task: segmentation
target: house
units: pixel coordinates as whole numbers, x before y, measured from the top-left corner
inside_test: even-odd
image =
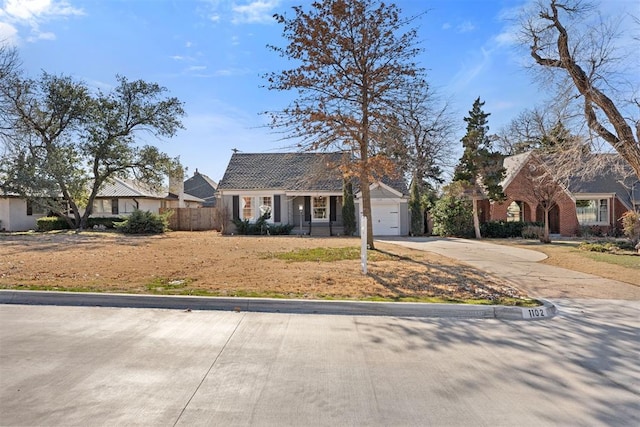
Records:
[[[16,195],[10,194],[0,196],[0,231],[24,231],[34,229],[38,218],[46,216],[47,212],[41,207]]]
[[[216,207],[217,192],[218,184],[206,175],[201,173],[196,169],[193,176],[184,181],[184,193],[204,200],[203,207]]]
[[[115,216],[128,215],[137,209],[158,214],[161,208],[198,207],[203,206],[204,200],[188,194],[184,194],[178,183],[174,189],[174,182],[170,177],[169,192],[155,191],[149,187],[135,180],[114,178],[100,189],[94,201],[92,216]],[[181,178],[177,182],[182,183]]]
[[[182,195],[164,192],[157,192],[136,181],[118,178],[112,178],[110,182],[106,183],[98,193],[93,203],[92,217],[112,217],[129,215],[136,209],[158,213],[161,208],[178,208],[181,204],[185,207],[201,207],[205,200],[186,194]],[[0,231],[24,231],[36,228],[38,218],[45,216],[49,213],[37,204],[15,195],[0,196]]]
[[[232,217],[253,222],[266,212],[270,213],[269,223],[295,225],[293,233],[316,235],[340,235],[344,233],[342,215],[343,176],[339,168],[345,154],[339,153],[234,153],[222,179],[218,185],[219,209],[228,209]],[[407,235],[409,230],[409,219],[406,184],[399,179],[373,183],[370,187],[374,235]],[[354,190],[356,211],[361,213],[362,207],[358,186]]]
[[[618,234],[621,229],[621,218],[625,211],[640,210],[640,183],[630,169],[614,172],[614,168],[608,168],[605,173],[590,178],[578,170],[570,174],[570,179],[565,183],[557,182],[554,192],[554,205],[549,214],[550,233],[566,236],[580,235],[585,226],[592,232],[607,234]],[[499,202],[483,201],[484,211],[490,213],[484,217],[489,220],[524,221],[544,221],[544,211],[540,205],[540,198],[536,197],[530,171],[540,167],[548,168],[544,161],[532,152],[506,157],[503,164],[506,170],[505,177],[501,183],[506,200]]]

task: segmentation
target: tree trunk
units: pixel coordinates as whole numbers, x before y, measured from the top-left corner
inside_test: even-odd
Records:
[[[472,198],[473,214],[473,219],[475,235],[476,239],[480,239],[482,238],[480,228],[479,218],[478,211],[477,200],[474,196],[474,198]]]
[[[545,208],[544,211],[544,231],[542,239],[541,237],[541,242],[544,243],[551,243],[550,235],[549,222],[549,217],[550,209]]]
[[[373,222],[371,214],[371,205],[370,190],[368,180],[368,172],[360,175],[362,201],[363,215],[367,217],[367,228],[366,232],[367,244],[369,249],[375,249],[374,245],[373,234]]]

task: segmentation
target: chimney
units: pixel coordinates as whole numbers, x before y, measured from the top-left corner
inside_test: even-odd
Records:
[[[169,176],[169,192],[178,196],[178,208],[182,208],[186,207],[184,200],[184,173],[182,168],[176,168]]]

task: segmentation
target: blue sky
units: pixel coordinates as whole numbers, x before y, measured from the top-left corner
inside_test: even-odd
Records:
[[[293,95],[266,90],[263,74],[288,68],[287,63],[266,48],[267,44],[283,46],[282,29],[272,18],[272,14],[286,12],[294,5],[310,3],[304,0],[32,0],[0,0],[0,40],[7,40],[18,47],[26,74],[36,77],[42,69],[49,73],[70,75],[85,82],[92,87],[108,91],[115,83],[116,73],[125,76],[130,80],[142,79],[160,84],[186,104],[185,128],[175,138],[159,141],[147,135],[141,135],[145,143],[151,143],[172,156],[179,156],[190,176],[196,169],[216,180],[220,180],[234,148],[247,152],[271,152],[286,151],[287,142],[281,140],[267,128],[268,118],[259,112],[284,107]],[[417,62],[428,70],[428,80],[443,98],[449,99],[453,110],[459,118],[460,132],[451,138],[457,148],[464,126],[463,118],[479,95],[484,101],[491,131],[496,132],[524,109],[532,107],[545,97],[523,66],[530,58],[514,49],[512,24],[507,18],[525,4],[525,0],[396,0],[407,17],[427,12],[417,23],[424,53]],[[640,15],[637,0],[607,0],[601,6]]]

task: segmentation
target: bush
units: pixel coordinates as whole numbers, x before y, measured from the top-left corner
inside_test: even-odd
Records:
[[[543,224],[535,222],[509,221],[492,221],[481,224],[481,232],[484,237],[493,238],[505,238],[522,237],[525,227],[542,227]],[[538,234],[535,234],[535,238],[538,238]],[[532,230],[528,230],[529,234]]]
[[[90,229],[94,228],[94,226],[103,227],[107,229],[112,229],[116,228],[116,224],[123,223],[126,219],[121,217],[89,217],[87,221],[87,228]]]
[[[168,218],[173,212],[171,211],[167,214],[160,215],[151,213],[150,211],[135,210],[131,215],[122,222],[113,224],[117,230],[127,234],[154,234],[163,233],[168,230]]]
[[[631,211],[628,211],[623,214],[622,219],[622,223],[623,229],[625,236],[631,240],[633,246],[637,245],[640,241],[640,213]]]
[[[593,252],[608,252],[608,250],[605,246],[605,245],[598,243],[593,243],[583,242],[579,245],[579,249],[581,250]]]
[[[269,213],[262,215],[255,223],[250,223],[249,220],[244,220],[236,219],[232,222],[235,224],[237,234],[244,235],[288,235],[295,226],[290,224],[274,225],[269,224],[265,221],[270,217]]]
[[[472,211],[472,204],[470,200],[459,197],[455,195],[445,195],[436,201],[435,205],[432,211],[433,221],[433,233],[442,236],[473,237],[474,233]]]
[[[526,225],[522,230],[522,238],[527,239],[541,239],[544,234],[544,227],[540,225]]]
[[[48,216],[46,217],[42,217],[37,219],[37,231],[44,232],[56,230],[63,230],[70,229],[70,226],[67,221],[62,217]]]

